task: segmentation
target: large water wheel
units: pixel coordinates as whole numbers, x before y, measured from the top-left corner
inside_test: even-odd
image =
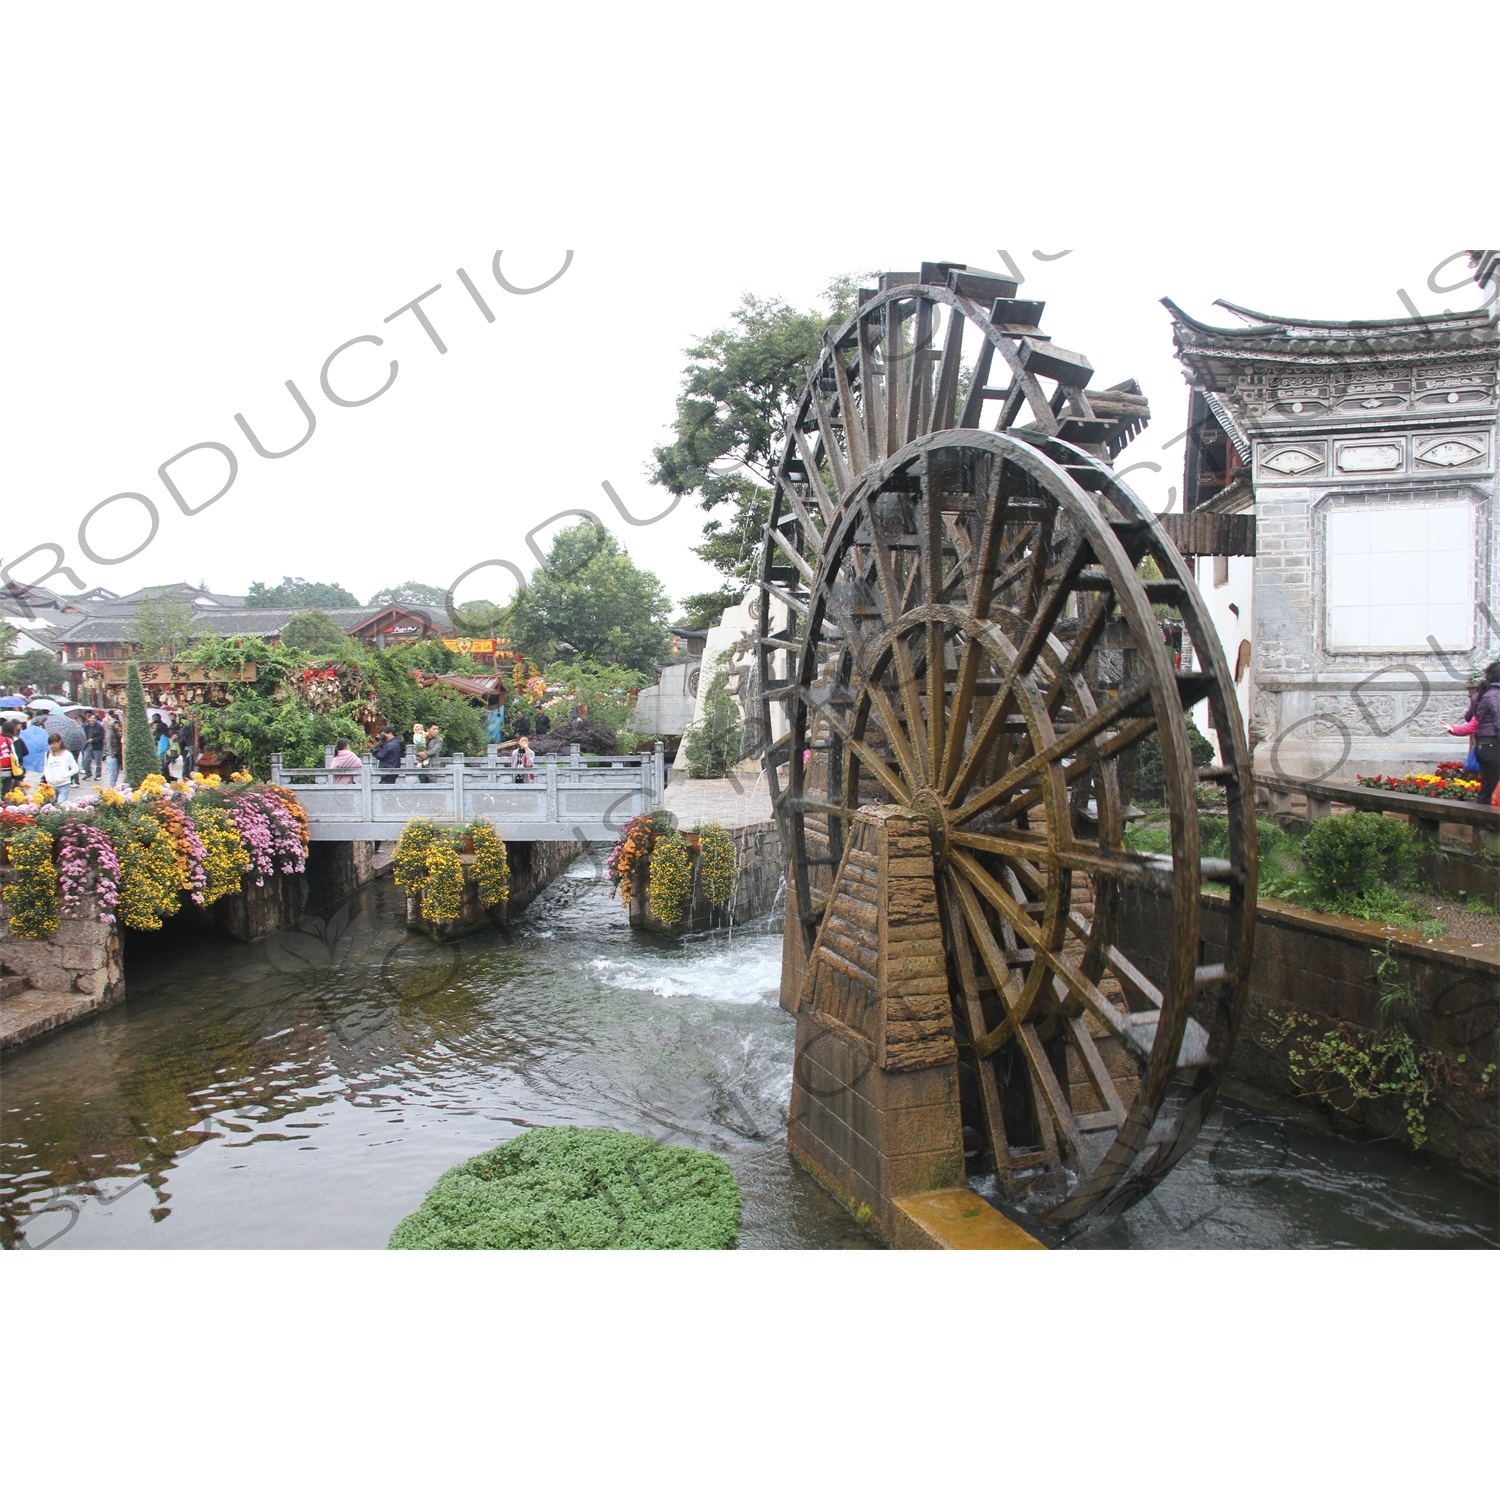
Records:
[[[884,801],[919,811],[930,823],[963,1083],[980,1148],[975,1159],[1010,1199],[1030,1195],[1055,1223],[1115,1211],[1149,1192],[1192,1145],[1226,1068],[1248,982],[1257,858],[1248,756],[1230,673],[1191,574],[1148,508],[1112,473],[1112,459],[1149,419],[1136,385],[1089,391],[1090,365],[1040,333],[1041,303],[1018,300],[1014,281],[937,263],[916,274],[889,274],[824,346],[780,454],[762,564],[761,713],[769,783],[786,842],[800,939],[811,952],[854,809]],[[1170,855],[1137,853],[1125,842],[1135,766],[1155,746],[1172,840]],[[1226,788],[1228,857],[1202,858],[1197,794],[1206,781]],[[1228,888],[1227,948],[1221,962],[1203,963],[1200,892],[1206,880]],[[1164,925],[1152,958],[1131,958],[1122,928],[1135,887]],[[1208,698],[1224,764],[1195,769],[1185,711]],[[1169,643],[1158,613],[1180,619],[1181,641]]]

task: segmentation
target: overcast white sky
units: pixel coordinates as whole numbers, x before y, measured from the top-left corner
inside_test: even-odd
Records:
[[[1381,77],[1401,71],[1407,125],[1383,132],[1272,41],[1274,6],[1242,33],[1195,6],[1127,23],[1074,6],[1066,29],[1002,7],[950,7],[921,25],[814,5],[761,6],[746,21],[701,7],[644,7],[548,31],[528,13],[435,6],[419,12],[258,7],[253,26],[168,4],[149,17],[87,6],[15,20],[2,99],[9,233],[0,267],[0,494],[5,558],[54,541],[85,584],[124,590],[182,578],[234,593],[287,572],[344,584],[360,596],[411,576],[440,586],[489,557],[531,567],[525,533],[568,506],[594,509],[676,598],[717,581],[690,553],[704,516],[687,504],[653,528],[625,527],[600,489],[608,479],[637,516],[657,513],[668,497],[645,484],[644,469],[672,414],[687,343],[725,321],[745,290],[810,306],[833,275],[949,258],[995,268],[1004,249],[1047,303],[1046,331],[1092,358],[1102,385],[1134,375],[1152,400],[1155,421],[1122,462],[1159,464],[1132,477],[1160,509],[1181,477],[1185,393],[1160,296],[1205,314],[1218,296],[1262,310],[1343,317],[1399,315],[1401,286],[1424,311],[1474,303],[1473,291],[1433,294],[1428,273],[1486,227],[1452,220],[1445,165],[1420,151],[1417,90],[1366,9],[1338,46],[1378,99]],[[79,523],[103,499],[130,490],[151,498],[160,531],[136,558],[108,567],[82,555]],[[198,516],[183,516],[156,473],[163,460],[207,440],[232,447],[241,467],[232,489]],[[150,533],[145,507],[125,499],[90,521],[86,540],[103,558],[127,554]],[[333,384],[353,396],[376,389],[394,357],[401,369],[388,393],[356,410],[334,406],[318,388],[322,361],[346,339],[375,334],[340,358]],[[285,448],[306,430],[284,382],[307,397],[318,423],[306,446],[278,461],[257,457],[233,419],[241,412],[268,448]],[[172,471],[194,504],[223,484],[223,459],[199,452]],[[498,247],[517,285],[547,279],[575,251],[563,278],[535,296],[508,295],[490,273]],[[385,316],[440,283],[424,306],[449,350],[441,355],[409,312],[387,326]],[[1405,24],[1404,47],[1453,32],[1436,13]],[[508,597],[509,578],[491,569],[458,592]],[[1298,59],[1333,24],[1297,13]],[[464,267],[495,313],[488,324],[455,276]],[[34,580],[52,561],[38,552],[15,575]],[[847,111],[859,88],[879,107]]]

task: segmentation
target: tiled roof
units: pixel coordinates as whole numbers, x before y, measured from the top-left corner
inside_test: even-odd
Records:
[[[196,634],[231,638],[243,636],[264,637],[279,635],[293,617],[306,611],[298,608],[252,609],[215,608],[198,610],[192,615],[190,629]],[[135,639],[134,620],[139,604],[122,606],[123,601],[110,601],[99,612],[68,620],[54,635],[57,646],[131,642]],[[353,608],[336,608],[323,611],[348,634],[385,610],[362,606]],[[437,628],[449,628],[446,613],[437,609],[399,606],[408,612],[426,619]]]

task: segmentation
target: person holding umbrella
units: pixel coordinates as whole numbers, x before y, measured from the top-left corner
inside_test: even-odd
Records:
[[[15,752],[20,755],[25,787],[35,788],[41,781],[50,735],[44,726],[45,710],[35,714],[30,726],[25,729],[15,742]]]

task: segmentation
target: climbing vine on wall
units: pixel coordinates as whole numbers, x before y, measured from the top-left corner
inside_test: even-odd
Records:
[[[1344,1021],[1324,1030],[1328,1023],[1303,1012],[1269,1012],[1268,1016],[1276,1030],[1261,1037],[1262,1043],[1275,1052],[1283,1050],[1292,1082],[1301,1086],[1301,1094],[1347,1114],[1364,1101],[1393,1099],[1403,1106],[1412,1149],[1420,1149],[1427,1141],[1426,1112],[1445,1059],[1437,1052],[1422,1051],[1403,1028],[1376,1033]]]

